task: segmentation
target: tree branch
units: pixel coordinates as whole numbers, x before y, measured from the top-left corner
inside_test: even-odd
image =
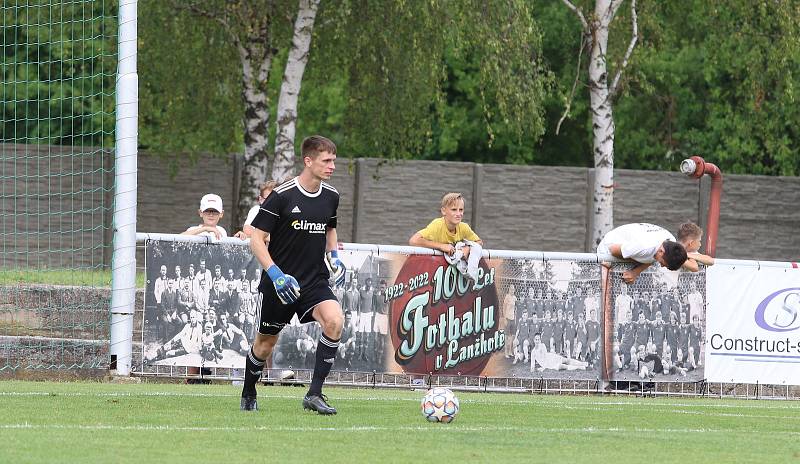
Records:
[[[609,91],[608,98],[610,99],[614,97],[618,91],[618,86],[621,75],[627,66],[631,55],[634,49],[638,39],[638,20],[636,10],[636,0],[631,0],[632,37],[621,64],[616,73]]]
[[[586,44],[586,34],[582,32],[581,35],[581,42],[579,50],[579,54],[577,62],[575,79],[563,114],[557,124],[555,132],[556,135],[559,135],[560,128],[562,123],[568,115],[571,108],[571,104],[574,100],[574,96],[581,70],[581,64],[582,52]]]
[[[569,0],[561,0],[565,5],[577,15],[585,31],[590,31],[589,25],[585,18],[585,17],[581,9],[577,7]]]
[[[615,17],[618,10],[624,1],[625,0],[619,0],[615,5],[615,0],[611,0],[611,5],[610,3],[609,8],[607,11],[609,16],[608,23],[609,24],[612,22]]]
[[[181,10],[188,11],[198,16],[204,17],[220,23],[225,27],[228,28],[229,24],[223,15],[214,13],[194,3],[181,2],[177,0],[172,0],[171,3],[176,10]]]
[[[206,18],[219,23],[231,38],[235,46],[240,46],[240,40],[231,26],[225,13],[217,14],[209,10],[202,8],[196,3],[186,3],[176,0],[172,0],[171,3],[176,10],[182,10],[187,11],[195,15]]]

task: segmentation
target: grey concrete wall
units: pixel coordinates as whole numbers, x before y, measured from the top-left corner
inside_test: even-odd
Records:
[[[355,192],[356,184],[357,169],[356,164],[357,160],[353,159],[341,159],[336,161],[336,169],[330,183],[336,188],[340,195],[340,201],[337,222],[337,233],[339,241],[346,242],[353,242],[353,225],[356,191]]]
[[[743,259],[762,259],[784,261],[800,261],[800,177],[772,177],[737,175],[723,177],[723,189],[720,213],[720,231],[716,254],[721,257],[735,257]]]
[[[137,216],[137,231],[144,232],[181,233],[191,226],[197,225],[202,222],[198,213],[200,198],[207,193],[215,193],[221,196],[225,212],[220,222],[230,236],[242,227],[231,223],[234,206],[233,180],[234,176],[233,157],[222,158],[211,156],[204,156],[196,163],[192,163],[186,158],[182,159],[177,166],[177,174],[172,175],[168,161],[145,153],[140,153],[138,161]]]
[[[581,168],[501,165],[484,165],[482,195],[479,233],[484,239],[488,248],[540,250],[574,252],[583,252],[587,220],[585,208],[587,191],[587,170]]]
[[[411,235],[439,215],[439,200],[448,191],[460,191],[467,200],[465,217],[491,248],[578,252],[591,251],[589,234],[592,170],[583,168],[501,165],[411,160],[391,162],[363,159],[340,159],[331,182],[341,193],[338,233],[340,241],[404,245]],[[800,260],[800,215],[795,213],[800,206],[800,177],[725,175],[717,253],[719,257],[771,260]],[[615,174],[615,223],[642,222],[658,223],[674,231],[681,222],[692,220],[705,227],[708,189],[679,173],[616,169]],[[194,222],[200,193],[194,185],[208,185],[228,202],[233,197],[232,178],[225,179],[221,173],[228,172],[233,176],[232,163],[210,158],[205,165],[182,169],[175,179],[170,179],[157,159],[147,163],[148,174],[140,175],[139,231],[177,232]],[[144,207],[146,201],[153,201],[151,207]]]
[[[675,233],[679,224],[690,220],[702,226],[705,220],[706,213],[699,214],[700,185],[698,181],[676,172],[641,171],[633,170],[615,170],[614,211],[614,223],[618,225],[634,222],[647,222],[659,224]]]
[[[405,245],[409,237],[439,215],[439,201],[444,192],[459,191],[467,198],[465,218],[491,248],[578,252],[590,251],[589,235],[592,170],[582,168],[500,165],[412,160],[390,162],[373,159],[341,159],[331,182],[341,194],[338,231],[340,241]],[[64,267],[96,265],[110,260],[111,157],[88,149],[84,155],[68,148],[0,145],[0,233],[3,237],[0,260],[2,266],[18,263],[32,267]],[[800,261],[800,178],[726,175],[724,179],[717,256],[729,258]],[[171,176],[168,161],[140,153],[138,181],[137,230],[141,232],[179,233],[200,221],[197,212],[200,196],[211,191],[222,196],[227,211],[233,210],[235,174],[233,158],[203,157],[198,163],[180,162],[176,176]],[[709,182],[692,180],[676,172],[615,170],[615,223],[655,222],[675,231],[679,223],[689,219],[705,225]],[[227,213],[221,223],[231,234],[241,227],[231,223],[232,215]]]
[[[111,237],[107,229],[110,222],[109,195],[113,185],[110,178],[111,154],[92,147],[69,147],[37,145],[0,144],[0,269],[11,267],[32,268],[50,267],[64,269],[83,267],[102,267],[105,260],[103,243]]]

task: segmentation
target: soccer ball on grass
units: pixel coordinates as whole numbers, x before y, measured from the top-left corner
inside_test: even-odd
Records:
[[[421,403],[421,412],[426,419],[431,422],[439,422],[448,423],[453,421],[459,411],[459,401],[452,391],[446,388],[440,387],[435,387],[428,390]]]

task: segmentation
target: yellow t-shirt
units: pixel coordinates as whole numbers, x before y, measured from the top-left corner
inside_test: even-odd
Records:
[[[471,229],[469,225],[463,222],[457,224],[455,233],[450,233],[443,218],[437,218],[432,221],[423,229],[418,232],[424,239],[439,243],[455,243],[462,240],[478,241],[480,239],[475,232]]]

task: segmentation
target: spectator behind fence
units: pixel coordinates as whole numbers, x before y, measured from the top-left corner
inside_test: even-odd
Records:
[[[266,199],[272,191],[278,184],[278,181],[270,180],[259,185],[259,193],[256,204],[250,209],[248,213],[242,229],[241,231],[236,232],[235,237],[244,240],[249,239],[254,229],[252,225],[251,225],[259,210],[261,205]]]
[[[687,261],[683,267],[693,272],[699,271],[698,263],[710,266],[714,264],[714,258],[698,252],[700,248],[702,241],[703,230],[697,225],[692,222],[685,222],[678,227],[677,240],[686,249],[687,255]]]
[[[656,225],[644,223],[633,223],[618,227],[608,232],[597,246],[597,254],[611,255],[618,258],[634,260],[637,264],[634,268],[623,273],[623,280],[629,284],[634,283],[638,276],[653,263],[657,262],[670,270],[678,270],[687,260],[687,254],[684,246],[676,242],[675,238],[670,232]]]
[[[202,220],[201,224],[189,227],[182,235],[196,235],[205,236],[217,239],[227,237],[227,233],[224,228],[218,225],[220,220],[224,214],[223,203],[221,197],[215,194],[211,193],[204,195],[201,199],[198,213]],[[208,369],[201,370],[199,367],[189,367],[187,373],[191,375],[204,374],[209,374],[212,372]],[[211,383],[206,379],[188,379],[187,383]],[[201,291],[206,295],[209,289],[210,282],[206,282]],[[205,263],[203,263],[203,279],[207,276],[205,268]],[[209,298],[206,296],[205,300],[206,304]]]
[[[218,224],[224,214],[222,199],[218,195],[209,193],[203,196],[200,202],[199,215],[202,219],[202,223],[196,226],[192,226],[182,233],[182,235],[194,235],[207,236],[218,239],[228,237],[225,229]]]
[[[473,248],[482,250],[483,242],[467,223],[462,222],[465,204],[463,196],[459,193],[446,193],[442,199],[440,210],[442,217],[433,220],[423,229],[415,233],[409,240],[410,245],[430,248],[441,251],[444,253],[450,264],[456,265],[460,272],[476,281],[481,251],[476,254],[470,260],[470,252]]]
[[[448,193],[442,198],[440,210],[442,217],[434,219],[423,229],[415,233],[409,240],[409,245],[424,247],[441,251],[448,255],[453,255],[456,250],[455,244],[463,240],[468,240],[483,245],[482,241],[467,223],[462,222],[465,204],[463,197],[460,193]],[[463,252],[465,258],[469,256],[469,246]]]

